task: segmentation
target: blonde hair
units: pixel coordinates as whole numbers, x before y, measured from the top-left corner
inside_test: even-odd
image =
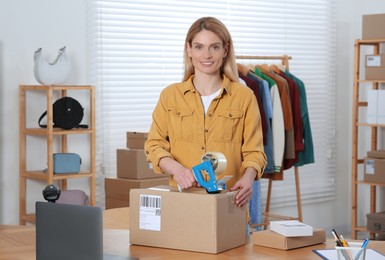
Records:
[[[219,20],[213,17],[202,17],[194,22],[191,26],[186,36],[184,50],[184,74],[183,81],[185,81],[191,77],[191,75],[194,75],[194,68],[191,60],[187,52],[187,48],[192,45],[192,41],[196,35],[198,33],[203,30],[207,30],[212,32],[216,34],[222,41],[223,46],[227,46],[228,50],[227,56],[223,58],[223,62],[220,73],[221,75],[225,74],[231,81],[235,82],[239,82],[239,77],[235,61],[235,57],[233,44],[231,36],[228,30],[224,24]]]

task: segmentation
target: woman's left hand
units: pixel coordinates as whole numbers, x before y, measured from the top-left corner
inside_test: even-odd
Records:
[[[242,207],[248,204],[252,195],[252,186],[255,179],[257,173],[256,173],[255,169],[251,168],[247,168],[244,174],[240,180],[230,189],[232,191],[239,190],[236,196],[235,197],[235,204],[238,206]]]

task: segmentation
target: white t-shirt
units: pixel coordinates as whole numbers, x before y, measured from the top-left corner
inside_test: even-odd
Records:
[[[208,109],[210,105],[212,100],[217,96],[218,96],[221,90],[221,88],[219,88],[216,92],[208,96],[201,96],[202,103],[204,108],[205,114],[206,114]]]

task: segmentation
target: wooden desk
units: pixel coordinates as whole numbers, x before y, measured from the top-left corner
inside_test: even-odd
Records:
[[[217,254],[218,255],[159,248],[129,245],[129,233],[128,229],[110,229],[105,226],[104,233],[104,249],[105,253],[127,256],[133,256],[146,260],[178,259],[190,260],[201,259],[205,260],[226,259],[287,259],[321,259],[311,250],[316,249],[325,249],[334,247],[334,240],[329,240],[323,244],[286,251],[264,247],[256,246],[252,244],[252,237],[248,240],[246,245]],[[0,225],[0,260],[35,260],[35,228],[32,226],[8,226]],[[385,241],[371,241],[368,247],[385,254]],[[127,220],[123,210],[115,210],[117,216],[115,221],[112,222],[113,214],[108,213],[109,218],[106,218],[106,223],[119,222],[119,218],[122,217]]]

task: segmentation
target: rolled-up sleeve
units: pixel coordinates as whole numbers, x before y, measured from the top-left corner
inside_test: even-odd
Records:
[[[148,161],[152,163],[152,166],[155,173],[164,173],[159,166],[160,160],[165,157],[169,157],[173,158],[170,152],[170,144],[168,140],[168,129],[167,120],[165,120],[167,116],[167,110],[164,91],[163,91],[160,96],[159,100],[153,112],[152,117],[152,124],[148,136],[147,140],[144,147],[146,156]]]
[[[245,169],[250,167],[255,169],[257,172],[257,179],[260,179],[266,166],[267,162],[266,156],[264,152],[263,141],[263,136],[260,117],[260,113],[257,102],[256,98],[250,95],[249,102],[245,102],[247,105],[245,116],[245,124],[243,136],[244,141],[242,147],[242,168],[241,172],[244,172]]]

